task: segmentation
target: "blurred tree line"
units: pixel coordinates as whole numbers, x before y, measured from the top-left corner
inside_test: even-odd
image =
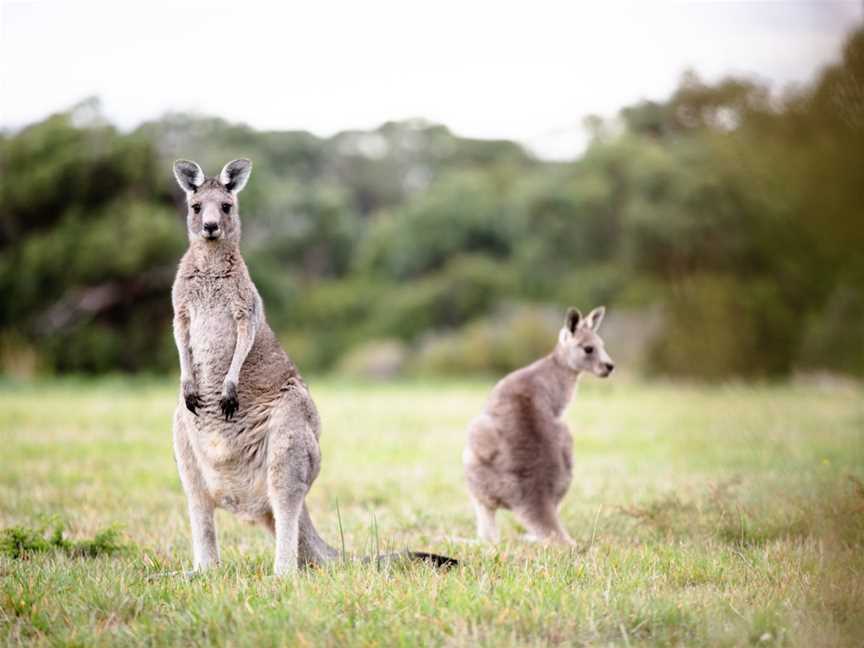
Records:
[[[570,163],[542,162],[509,141],[480,141],[455,136],[444,127],[417,121],[384,124],[375,131],[348,131],[326,139],[303,132],[264,132],[218,119],[172,114],[124,134],[105,121],[94,99],[0,139],[0,356],[4,370],[75,372],[165,370],[175,368],[169,289],[176,264],[186,245],[182,198],[170,172],[175,157],[195,158],[212,175],[228,160],[245,154],[256,162],[252,180],[241,197],[245,256],[267,306],[269,319],[303,370],[329,370],[380,345],[402,349],[397,368],[423,372],[505,371],[548,349],[564,306],[606,303],[611,311],[662,312],[662,323],[649,339],[643,369],[657,373],[705,378],[781,376],[800,368],[864,374],[864,30],[850,35],[840,63],[824,70],[810,85],[777,95],[753,80],[730,79],[711,85],[688,73],[668,100],[626,106],[614,119],[586,119],[591,141],[584,155]]]

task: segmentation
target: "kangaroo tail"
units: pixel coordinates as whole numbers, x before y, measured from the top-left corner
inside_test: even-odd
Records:
[[[310,566],[319,566],[337,559],[341,556],[339,550],[331,546],[320,536],[315,527],[304,503],[299,521],[298,560],[301,565]],[[374,560],[378,567],[403,565],[415,562],[425,562],[435,567],[442,568],[450,568],[458,565],[459,561],[453,558],[432,553],[406,550],[404,551],[363,558],[362,562],[369,563]]]
[[[378,567],[400,566],[412,563],[420,562],[424,562],[438,568],[447,569],[458,565],[459,561],[454,558],[433,553],[404,550],[404,551],[380,555],[376,557],[368,557],[363,559],[364,564],[375,561]]]

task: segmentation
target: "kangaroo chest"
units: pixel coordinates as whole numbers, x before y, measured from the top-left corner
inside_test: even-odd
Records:
[[[194,375],[200,387],[220,385],[230,365],[236,343],[236,324],[232,311],[232,303],[236,291],[233,281],[205,276],[195,276],[189,280],[189,295],[190,347]]]

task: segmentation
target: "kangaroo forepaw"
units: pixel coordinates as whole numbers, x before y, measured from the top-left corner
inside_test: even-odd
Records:
[[[192,381],[184,381],[182,384],[182,392],[186,407],[193,414],[197,416],[196,408],[201,407],[201,401],[198,395],[196,387]]]
[[[239,408],[236,384],[232,382],[226,382],[224,385],[223,392],[219,404],[226,421],[230,420]]]

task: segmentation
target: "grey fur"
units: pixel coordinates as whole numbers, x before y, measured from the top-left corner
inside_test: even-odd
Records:
[[[249,161],[231,161],[217,178],[196,178],[196,163],[179,161],[174,166],[179,185],[187,192],[189,247],[179,265],[172,292],[175,338],[180,358],[181,390],[174,418],[174,452],[189,508],[196,571],[218,564],[219,556],[214,519],[215,508],[224,508],[271,531],[276,537],[275,574],[290,574],[301,564],[319,564],[338,555],[318,534],[305,507],[305,497],[320,470],[320,420],[309,390],[267,323],[262,302],[241,255],[237,192],[242,189],[251,168]]]
[[[174,167],[174,171],[175,177],[182,188],[188,193],[196,191],[204,182],[205,176],[201,168],[197,163],[186,160],[176,160]]]
[[[561,417],[572,397],[580,375],[586,371],[605,378],[615,369],[597,332],[605,312],[605,307],[598,307],[584,319],[576,308],[569,309],[556,346],[551,353],[528,366],[510,373],[495,385],[482,414],[471,422],[463,460],[468,487],[477,518],[478,536],[493,543],[499,538],[494,516],[499,508],[511,509],[533,537],[540,540],[573,544],[571,538],[560,522],[558,507],[569,488],[572,477],[572,440],[569,429]]]
[[[229,162],[217,178],[205,178],[197,163],[180,160],[174,165],[178,183],[187,193],[187,230],[190,245],[180,262],[172,291],[175,339],[179,353],[181,387],[173,427],[174,452],[189,508],[195,571],[207,569],[220,561],[213,511],[223,508],[272,532],[276,542],[274,572],[278,575],[295,573],[299,565],[318,565],[337,558],[339,553],[319,536],[305,505],[306,496],[320,470],[320,419],[308,388],[266,322],[262,301],[239,251],[240,229],[237,194],[245,185],[252,167],[248,159]],[[458,563],[445,556],[407,551],[375,557],[378,566],[421,560],[444,568]]]
[[[225,165],[219,177],[220,183],[224,185],[229,191],[238,192],[242,190],[245,186],[251,173],[252,167],[251,161],[247,159],[237,159]]]

